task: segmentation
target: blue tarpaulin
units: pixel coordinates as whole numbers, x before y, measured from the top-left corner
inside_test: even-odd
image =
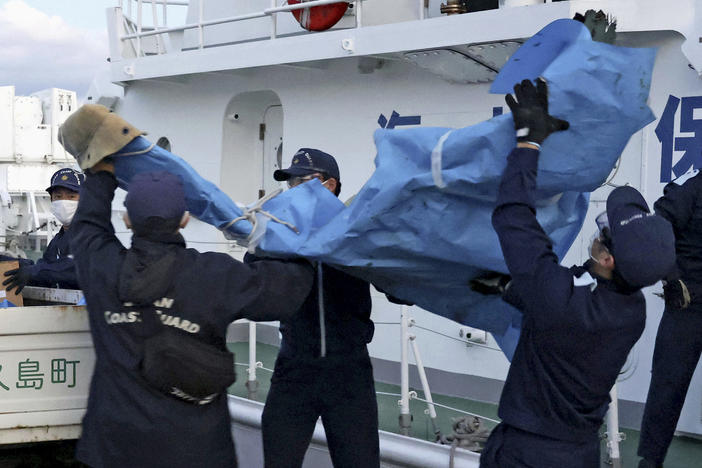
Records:
[[[263,209],[292,224],[299,232],[259,214],[261,227],[266,227],[256,249],[260,255],[283,256],[300,255],[337,266],[429,311],[467,325],[491,331],[509,357],[518,339],[520,314],[498,298],[481,296],[470,291],[469,280],[486,270],[506,271],[501,250],[490,220],[507,155],[516,144],[512,116],[508,114],[462,129],[434,128],[379,130],[374,134],[377,151],[375,172],[347,208],[316,180],[282,193],[264,204]],[[655,51],[648,49],[631,49],[593,42],[582,23],[562,19],[550,24],[521,47],[500,73],[490,92],[504,94],[518,81],[544,76],[549,85],[551,114],[570,121],[570,130],[553,135],[542,146],[538,176],[538,219],[553,241],[556,253],[562,258],[580,231],[588,207],[589,193],[603,183],[632,135],[654,119],[647,102]],[[196,217],[221,228],[242,211],[214,185],[202,179],[182,160],[156,146],[138,157],[116,158],[116,174],[123,188],[135,172],[163,169],[183,175],[190,210]],[[229,237],[246,238],[252,225],[242,220],[226,230]],[[122,154],[149,150],[149,142],[141,136],[122,150]]]
[[[375,131],[377,151],[375,172],[350,205],[298,245],[292,232],[264,238],[258,249],[273,255],[299,254],[344,267],[348,272],[373,282],[385,291],[412,302],[432,312],[467,325],[491,331],[509,356],[516,345],[521,314],[500,300],[475,294],[469,288],[469,280],[485,270],[506,271],[501,250],[490,220],[506,158],[516,142],[511,114],[506,114],[464,129],[424,128]],[[592,41],[586,28],[579,21],[559,20],[546,27],[521,47],[504,68],[490,91],[505,94],[519,81],[543,76],[549,84],[551,114],[570,121],[570,130],[553,135],[543,144],[537,180],[539,205],[537,212],[539,221],[553,241],[555,251],[561,259],[580,231],[588,206],[589,194],[603,183],[632,135],[654,119],[647,103],[655,50],[618,47]],[[318,197],[327,197],[319,183],[312,182],[307,190],[317,189]],[[293,198],[295,189],[286,194]]]

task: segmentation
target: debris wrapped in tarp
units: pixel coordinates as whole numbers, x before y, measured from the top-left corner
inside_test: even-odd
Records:
[[[270,255],[283,256],[295,253],[345,267],[346,271],[373,282],[386,292],[455,321],[492,332],[509,356],[516,345],[521,314],[500,300],[471,292],[468,281],[485,270],[506,272],[500,246],[490,221],[507,156],[516,142],[510,113],[464,129],[424,128],[375,131],[377,151],[376,170],[349,206],[298,245],[292,232],[263,237],[258,249]],[[519,81],[543,76],[549,84],[551,114],[570,121],[570,130],[551,135],[542,146],[537,179],[537,218],[553,241],[555,253],[562,259],[580,230],[588,207],[589,194],[603,183],[633,134],[654,119],[647,103],[655,50],[617,47],[592,41],[589,32],[579,21],[556,20],[523,45],[503,69],[490,91],[505,94]],[[318,193],[316,197],[327,197],[324,188],[314,181],[307,184]],[[297,188],[286,193],[292,198]]]
[[[134,173],[163,169],[179,174],[184,178],[188,207],[193,215],[224,230],[226,235],[256,248],[258,254],[284,257],[300,255],[334,265],[373,283],[389,294],[416,304],[429,311],[467,325],[493,332],[508,356],[516,345],[521,314],[498,298],[482,296],[469,290],[469,280],[487,270],[507,272],[499,243],[490,221],[507,155],[516,143],[511,115],[507,114],[463,129],[425,128],[375,131],[377,151],[375,172],[347,208],[315,179],[264,202],[260,212],[246,210],[249,217],[230,225],[243,211],[212,184],[201,178],[185,161],[139,137],[122,149],[114,159],[119,184],[126,189]],[[570,130],[553,135],[544,143],[539,163],[537,217],[553,242],[555,251],[561,258],[577,236],[587,211],[589,193],[603,183],[632,135],[654,119],[647,102],[655,51],[648,49],[631,49],[593,42],[587,29],[579,21],[559,20],[546,27],[521,47],[500,73],[490,92],[504,94],[521,79],[544,77],[549,83],[551,114],[570,121]],[[256,233],[251,233],[253,216],[258,220]],[[294,229],[271,218],[294,225]]]
[[[167,171],[180,176],[183,181],[187,207],[191,214],[199,219],[216,227],[221,228],[234,219],[242,215],[242,209],[214,184],[201,177],[185,160],[152,143],[144,137],[140,136],[133,140],[113,156],[116,177],[120,187],[126,190],[133,176],[139,173],[157,171]],[[232,234],[240,238],[248,236],[252,227],[248,221],[243,220],[229,227]]]

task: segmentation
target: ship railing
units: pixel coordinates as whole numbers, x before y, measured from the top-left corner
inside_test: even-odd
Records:
[[[400,367],[401,381],[399,394],[380,392],[375,392],[379,395],[392,396],[399,396],[398,405],[400,409],[399,425],[400,433],[404,435],[409,435],[411,431],[412,417],[410,411],[410,400],[414,399],[426,403],[426,412],[438,441],[441,437],[435,406],[441,407],[471,416],[478,416],[476,414],[439,404],[434,402],[417,341],[417,336],[411,332],[411,328],[415,327],[459,341],[470,346],[474,345],[495,351],[501,352],[499,348],[480,344],[481,338],[471,340],[470,335],[465,333],[458,335],[466,337],[459,339],[431,329],[417,325],[414,319],[410,317],[408,305],[401,305],[400,322],[377,322],[377,324],[390,325],[400,325],[401,349]],[[273,373],[273,369],[265,368],[262,362],[257,360],[257,334],[256,323],[242,319],[242,323],[248,323],[248,363],[236,362],[235,366],[246,367],[247,379],[245,385],[248,391],[248,399],[256,399],[259,384],[256,373],[258,369]],[[412,353],[424,396],[424,398],[420,398],[415,390],[410,390],[409,382],[410,364],[410,349]],[[497,423],[498,421],[480,415],[481,418]]]
[[[198,30],[198,48],[202,50],[205,46],[204,31],[206,27],[267,17],[271,19],[270,32],[270,39],[274,39],[278,36],[277,25],[277,15],[303,9],[343,2],[353,4],[355,19],[355,28],[362,28],[363,4],[366,0],[311,0],[291,5],[287,4],[287,0],[271,0],[268,8],[259,11],[233,16],[208,20],[204,20],[204,10],[205,0],[199,0],[198,5],[198,21],[178,26],[168,27],[168,6],[190,6],[190,2],[186,0],[119,0],[119,7],[122,12],[124,23],[124,29],[129,33],[123,35],[119,38],[122,42],[135,41],[134,50],[136,56],[141,57],[145,55],[142,45],[143,38],[155,36],[157,41],[157,50],[159,55],[165,53],[167,48],[163,46],[163,35],[194,30]],[[418,19],[423,20],[428,17],[428,2],[424,0],[417,0]],[[151,4],[152,21],[150,25],[145,26],[143,8],[145,4]],[[159,21],[159,6],[161,10],[161,21]],[[136,18],[133,17],[136,9]]]

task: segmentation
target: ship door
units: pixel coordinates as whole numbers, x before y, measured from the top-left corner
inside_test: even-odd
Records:
[[[234,200],[239,203],[250,204],[266,194],[282,186],[273,179],[273,172],[282,166],[283,150],[282,146],[283,130],[283,108],[277,94],[272,91],[257,91],[238,94],[231,99],[226,108],[223,120],[223,133],[220,184],[221,189]]]

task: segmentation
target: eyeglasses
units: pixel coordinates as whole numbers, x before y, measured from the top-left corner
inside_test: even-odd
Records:
[[[286,181],[289,188],[292,188],[316,178],[320,180],[320,181],[324,181],[325,179],[324,175],[320,173],[316,173],[301,177],[292,177]]]
[[[595,217],[595,221],[598,227],[598,238],[607,249],[611,250],[612,243],[611,232],[608,218],[606,210]]]

